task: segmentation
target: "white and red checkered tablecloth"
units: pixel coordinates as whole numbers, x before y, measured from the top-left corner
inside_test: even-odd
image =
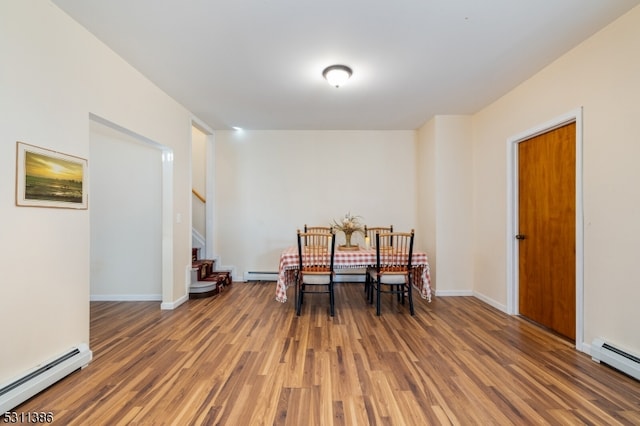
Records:
[[[295,272],[299,267],[298,249],[294,246],[288,248],[282,252],[280,259],[278,278],[276,288],[276,300],[283,303],[287,301],[287,288],[295,283]],[[376,265],[376,250],[363,248],[362,247],[357,250],[347,251],[336,250],[334,260],[334,265],[335,269],[358,269]],[[430,271],[427,254],[423,252],[414,252],[412,258],[412,265],[418,273],[414,275],[414,285],[420,292],[422,298],[431,301]]]

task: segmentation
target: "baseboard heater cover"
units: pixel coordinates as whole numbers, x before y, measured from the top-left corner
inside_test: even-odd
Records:
[[[277,281],[278,277],[278,272],[260,271],[249,271],[244,274],[244,281],[248,282],[255,281]],[[364,271],[360,272],[351,271],[353,272],[342,272],[336,273],[335,280],[337,282],[364,282]]]
[[[244,280],[248,282],[251,281],[278,281],[278,272],[262,271],[250,271],[244,273]],[[364,282],[364,269],[360,272],[356,271],[348,272],[340,272],[336,273],[335,282]]]
[[[277,281],[278,277],[278,272],[262,271],[248,271],[250,272],[245,272],[244,277],[244,281],[248,282],[253,281]]]
[[[591,350],[591,354],[594,361],[604,363],[635,378],[636,380],[640,380],[640,358],[612,345],[601,338],[596,338],[592,341]]]
[[[6,384],[0,384],[0,413],[7,412],[20,404],[73,372],[86,366],[92,359],[92,353],[86,344],[80,344],[62,355],[29,371],[21,377]]]

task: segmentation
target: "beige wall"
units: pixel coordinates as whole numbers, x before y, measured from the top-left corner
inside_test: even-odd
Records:
[[[472,226],[473,222],[472,195],[472,162],[471,125],[472,121],[470,116],[436,116],[417,131],[418,145],[417,153],[419,173],[419,227],[425,231],[421,237],[427,246],[432,270],[432,284],[438,295],[471,295],[473,290],[472,259]]]
[[[89,159],[89,180],[91,173],[89,113],[95,114],[173,150],[171,222],[172,230],[162,240],[171,246],[172,260],[165,266],[171,275],[171,287],[163,293],[170,304],[185,299],[187,285],[186,272],[190,262],[190,156],[191,118],[189,113],[47,0],[0,1],[0,49],[1,55],[0,82],[0,170],[3,174],[0,186],[0,214],[3,224],[0,237],[0,322],[3,332],[3,343],[0,350],[0,384],[80,343],[89,343],[90,235],[89,211],[60,209],[15,207],[16,140]],[[183,218],[180,224],[173,220],[179,213]],[[89,193],[89,210],[93,203]]]
[[[640,169],[637,165],[640,154],[639,133],[640,97],[640,6],[586,41],[496,102],[476,114],[473,119],[474,245],[474,291],[500,303],[506,303],[506,152],[507,139],[583,106],[584,252],[584,342],[588,345],[594,337],[603,337],[636,353],[640,353],[640,336],[638,332],[640,291],[637,278],[640,199]]]
[[[416,150],[417,176],[418,180],[417,190],[418,216],[416,240],[424,247],[428,254],[429,259],[432,289],[438,291],[438,272],[437,268],[438,254],[436,247],[437,234],[436,203],[437,196],[436,177],[437,158],[436,144],[435,119],[431,119],[416,132],[417,143]]]
[[[338,219],[348,212],[362,216],[364,222],[371,226],[392,225],[398,230],[408,230],[417,225],[415,131],[218,131],[215,138],[216,232],[215,252],[220,256],[221,265],[236,267],[234,278],[241,279],[246,271],[277,271],[281,250],[296,243],[296,230],[305,225],[328,225],[332,219]],[[337,242],[344,242],[342,234]]]

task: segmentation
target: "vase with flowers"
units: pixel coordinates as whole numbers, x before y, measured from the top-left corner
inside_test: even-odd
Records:
[[[353,233],[362,233],[364,236],[364,228],[360,221],[361,217],[353,215],[347,212],[341,220],[334,220],[331,225],[334,230],[343,232],[345,235],[345,245],[340,245],[337,249],[346,250],[356,250],[359,248],[358,244],[352,244],[351,240]]]

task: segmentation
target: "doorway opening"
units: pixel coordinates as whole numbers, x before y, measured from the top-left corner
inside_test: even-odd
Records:
[[[112,294],[96,298],[92,296],[92,300],[161,300],[161,309],[172,309],[174,304],[172,300],[173,286],[173,224],[172,219],[173,199],[172,195],[173,169],[173,150],[94,114],[89,114],[91,131],[101,132],[109,139],[123,146],[134,143],[138,145],[138,152],[148,151],[150,154],[140,154],[148,162],[145,171],[154,173],[152,202],[145,196],[137,197],[141,204],[147,204],[141,210],[154,217],[148,219],[146,215],[141,221],[154,223],[148,239],[154,241],[149,245],[144,246],[130,256],[145,256],[149,261],[148,268],[153,269],[153,274],[161,284],[156,287],[141,286],[139,292]],[[142,219],[134,215],[130,205],[117,203],[118,197],[107,197],[110,204],[103,209],[109,211],[100,219],[109,222],[109,215],[125,216],[125,230],[129,229],[123,238],[135,239],[137,230],[131,230]],[[100,275],[100,260],[113,255],[122,260],[122,253],[113,253],[113,247],[127,247],[110,241],[103,244],[92,241],[90,248],[92,252],[91,280]],[[110,270],[109,274],[119,274],[124,281],[130,279],[132,268],[137,267],[125,261],[109,267],[120,269],[116,271]],[[123,188],[108,185],[110,176],[104,176],[100,179],[105,185],[105,190],[116,193]],[[134,165],[129,171],[116,169],[105,172],[114,174],[137,173]],[[103,256],[93,253],[101,244],[111,251]],[[158,254],[149,255],[151,251]],[[132,216],[129,221],[126,216]]]

